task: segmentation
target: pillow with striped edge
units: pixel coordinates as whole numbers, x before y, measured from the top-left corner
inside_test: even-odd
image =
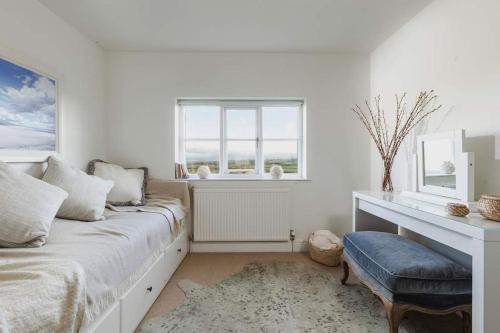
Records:
[[[142,206],[146,204],[145,196],[147,184],[148,172],[148,168],[144,167],[134,168],[125,168],[121,166],[101,160],[96,159],[89,162],[88,169],[88,173],[107,180],[112,180],[115,184],[107,196],[107,203],[114,206]]]

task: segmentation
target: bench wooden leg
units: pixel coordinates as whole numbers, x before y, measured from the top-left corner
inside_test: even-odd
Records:
[[[399,329],[399,325],[402,318],[407,309],[404,305],[399,304],[395,304],[391,302],[386,299],[382,298],[389,326],[389,333],[398,333]]]
[[[467,311],[461,311],[462,322],[463,328],[463,333],[470,333],[472,330],[472,325],[471,327],[472,322],[471,313]]]
[[[345,285],[348,279],[349,275],[349,267],[346,261],[342,258],[341,259],[341,264],[343,268],[343,276],[341,280],[341,282],[344,286]]]

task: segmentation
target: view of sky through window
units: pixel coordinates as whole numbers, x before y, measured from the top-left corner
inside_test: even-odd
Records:
[[[300,127],[301,106],[297,105],[286,106],[238,107],[224,107],[216,105],[183,105],[184,116],[185,136],[184,154],[189,173],[195,173],[200,165],[208,165],[212,173],[243,174],[269,173],[271,166],[275,164],[281,165],[286,173],[296,175],[299,171]],[[256,162],[261,161],[261,166]]]
[[[226,120],[227,134],[227,138],[232,139],[255,139],[257,135],[256,128],[256,109],[227,109],[226,112],[227,122]]]
[[[291,138],[295,139],[298,138],[298,107],[263,107],[262,115],[263,119],[263,135],[264,139],[270,139],[275,138],[279,139],[286,138]]]
[[[201,139],[199,138],[208,139],[218,139],[220,136],[220,108],[217,106],[184,106],[185,116],[185,124],[186,138]]]

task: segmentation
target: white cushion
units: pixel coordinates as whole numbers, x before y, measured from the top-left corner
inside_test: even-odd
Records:
[[[105,207],[107,194],[113,186],[113,181],[105,180],[95,176],[88,175],[80,170],[72,167],[54,157],[50,157],[48,161],[48,166],[42,179],[48,183],[55,185],[67,191],[69,195],[60,208],[57,214],[57,217],[68,219],[87,221],[95,221],[104,219],[103,214]]]
[[[43,245],[48,237],[51,224],[56,214],[62,203],[68,196],[67,192],[55,186],[53,186],[33,177],[14,169],[5,163],[0,161],[0,247],[37,247]]]
[[[328,230],[319,230],[312,233],[310,237],[310,244],[321,250],[329,250],[337,248],[341,246],[341,240],[334,234]]]
[[[114,186],[108,194],[107,197],[107,202],[113,205],[125,206],[140,205],[145,205],[145,191],[147,172],[147,168],[134,168],[126,169],[118,165],[113,164],[98,160],[90,161],[89,168],[89,173],[90,173],[104,179],[111,180],[114,182]]]

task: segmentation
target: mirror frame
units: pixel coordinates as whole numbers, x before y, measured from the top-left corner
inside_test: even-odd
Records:
[[[473,153],[464,152],[463,146],[465,138],[465,130],[457,130],[453,131],[431,134],[421,135],[417,137],[417,162],[416,171],[417,185],[416,192],[420,192],[447,198],[456,199],[463,202],[470,202],[474,201],[474,157]],[[425,180],[424,150],[425,142],[439,140],[442,139],[448,139],[453,141],[455,161],[456,189],[444,188],[439,186],[425,185],[424,178]]]

